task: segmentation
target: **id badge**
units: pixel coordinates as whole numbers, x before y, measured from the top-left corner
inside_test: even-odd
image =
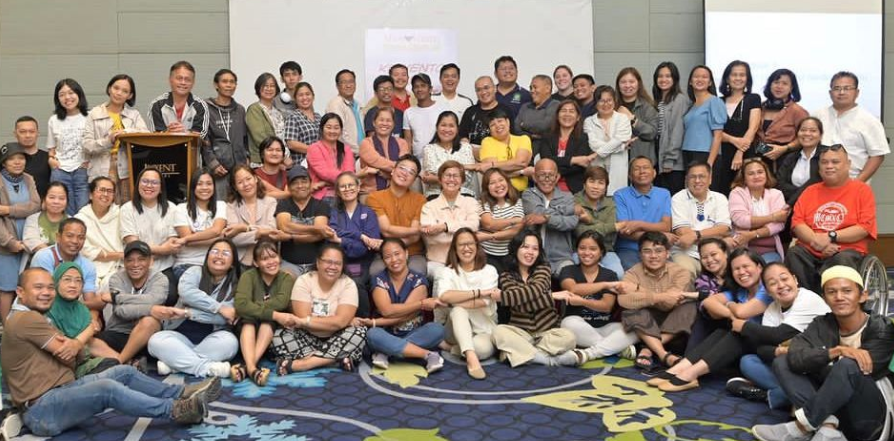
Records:
[[[329,310],[330,304],[320,299],[313,299],[312,310],[312,315],[319,317],[329,317]]]

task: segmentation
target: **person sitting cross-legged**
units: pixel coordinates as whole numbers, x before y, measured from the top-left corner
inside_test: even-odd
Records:
[[[890,398],[894,395],[889,377],[891,373],[889,364],[894,354],[894,323],[888,318],[864,311],[862,306],[869,296],[863,280],[858,271],[843,265],[836,265],[824,270],[821,277],[822,295],[832,312],[815,318],[806,329],[792,340],[787,353],[776,358],[773,363],[773,370],[783,389],[794,406],[795,421],[773,425],[756,425],[751,429],[756,438],[763,441],[850,440],[887,440],[891,437],[894,414]]]
[[[156,418],[169,418],[182,424],[199,424],[207,414],[207,403],[216,400],[220,393],[220,380],[216,378],[189,385],[164,383],[144,375],[131,366],[116,366],[97,374],[75,379],[75,358],[62,358],[66,352],[63,348],[71,344],[70,340],[48,321],[46,315],[54,302],[53,279],[44,268],[30,268],[21,273],[16,293],[18,297],[4,329],[0,349],[0,362],[12,401],[22,412],[22,420],[35,436],[52,437],[85,422],[108,407],[130,416]]]

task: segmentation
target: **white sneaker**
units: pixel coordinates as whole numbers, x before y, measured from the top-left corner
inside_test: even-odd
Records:
[[[13,438],[18,436],[23,426],[21,415],[17,412],[9,412],[0,425],[0,436],[4,440],[10,440]]]
[[[173,370],[161,360],[157,360],[157,371],[158,375],[163,376],[165,376],[170,374],[174,371]]]
[[[622,359],[635,360],[637,353],[635,345],[630,345],[619,353],[618,356]]]
[[[208,366],[208,376],[214,376],[224,378],[229,378],[230,374],[230,368],[231,366],[229,362],[211,362]]]
[[[425,358],[426,362],[426,369],[429,374],[436,372],[442,369],[444,365],[444,360],[437,351],[432,351],[427,354]]]
[[[375,353],[372,357],[372,364],[377,367],[387,370],[389,366],[388,355],[381,353]]]

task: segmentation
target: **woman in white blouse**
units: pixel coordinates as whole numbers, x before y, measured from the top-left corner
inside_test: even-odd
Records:
[[[609,178],[610,185],[607,190],[607,195],[611,196],[617,190],[626,186],[628,171],[628,150],[632,140],[632,132],[630,119],[617,111],[618,105],[617,94],[611,86],[599,86],[595,93],[597,101],[596,105],[597,113],[584,121],[584,130],[588,137],[590,148],[600,157],[596,160],[597,165],[602,165],[609,173]]]
[[[89,184],[90,203],[81,209],[75,216],[83,221],[87,227],[86,239],[81,254],[92,261],[96,268],[97,282],[97,292],[106,292],[110,277],[121,268],[123,256],[123,244],[120,233],[119,217],[119,206],[114,203],[116,187],[113,181],[107,177],[98,177]]]
[[[496,306],[490,295],[498,291],[498,274],[495,268],[487,263],[486,257],[473,230],[461,227],[454,236],[448,255],[448,267],[439,273],[436,280],[436,295],[440,301],[449,305],[446,329],[446,343],[453,345],[452,353],[466,358],[468,375],[479,380],[486,378],[486,374],[479,360],[493,356],[494,350],[491,334],[497,325]],[[436,313],[444,311],[439,308]]]
[[[431,200],[439,195],[441,191],[440,182],[438,178],[438,170],[445,161],[452,160],[457,161],[465,167],[465,181],[461,189],[462,194],[477,198],[478,182],[475,165],[476,163],[471,144],[461,141],[458,135],[459,122],[456,114],[451,111],[444,111],[439,116],[436,123],[436,133],[430,144],[424,146],[423,171],[421,178],[424,183],[424,193],[427,199]]]
[[[227,211],[225,202],[217,200],[215,179],[210,170],[204,169],[195,173],[190,183],[189,199],[176,207],[175,218],[175,230],[180,238],[184,240],[184,246],[176,256],[174,270],[175,276],[179,277],[191,266],[200,266],[204,264],[208,248],[213,243],[219,238],[227,222]]]
[[[184,240],[178,237],[174,227],[174,219],[175,205],[168,202],[166,192],[165,182],[160,172],[154,168],[145,168],[140,173],[135,181],[137,185],[137,191],[133,196],[133,200],[124,204],[120,210],[120,234],[124,243],[140,240],[149,244],[153,257],[153,269],[157,271],[164,271],[172,268],[175,256],[183,246]]]

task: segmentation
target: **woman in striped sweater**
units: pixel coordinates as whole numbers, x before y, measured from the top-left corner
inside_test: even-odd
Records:
[[[569,292],[551,293],[551,273],[549,265],[545,263],[540,236],[532,230],[525,230],[512,239],[509,246],[509,269],[500,275],[500,291],[492,293],[491,298],[510,308],[510,319],[508,324],[498,326],[493,333],[494,345],[500,353],[500,360],[508,359],[513,368],[531,362],[547,365],[578,365],[582,359],[573,351],[576,344],[574,336],[569,330],[559,328],[561,318],[555,307],[553,296],[565,298]]]

